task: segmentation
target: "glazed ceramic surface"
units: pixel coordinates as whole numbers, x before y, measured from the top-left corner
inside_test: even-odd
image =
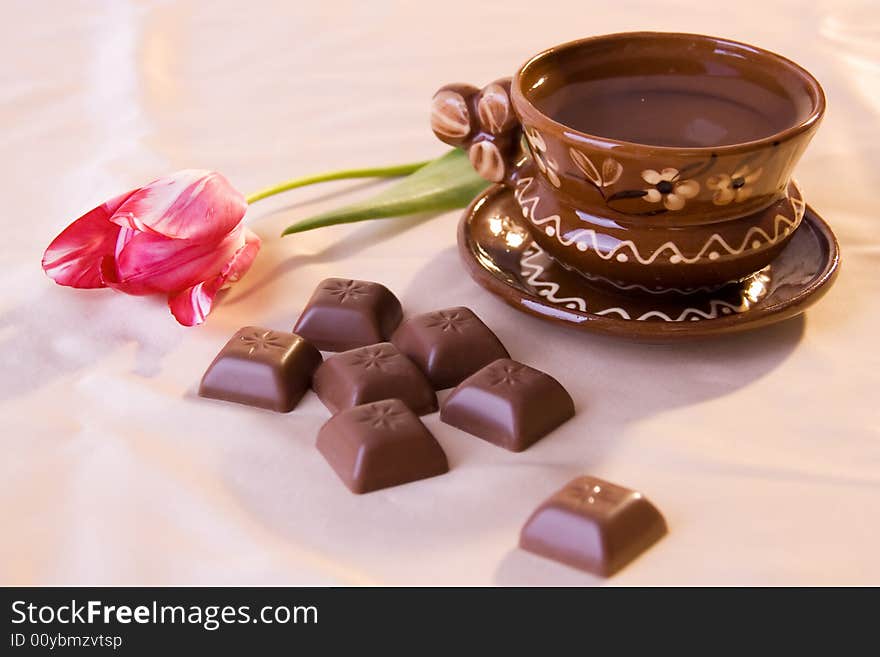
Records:
[[[747,277],[775,258],[796,226],[775,220],[784,205],[792,170],[818,127],[825,105],[822,89],[809,73],[781,56],[738,42],[688,34],[626,33],[580,40],[550,49],[532,58],[510,79],[498,80],[481,89],[461,84],[447,85],[434,94],[431,127],[442,141],[467,148],[474,167],[484,178],[516,188],[518,197],[544,205],[546,218],[557,214],[565,232],[591,232],[591,242],[579,242],[574,250],[564,241],[541,241],[544,249],[561,262],[588,275],[600,275],[643,285],[667,287],[718,285]],[[616,253],[613,259],[600,258],[603,251],[612,251],[624,232],[632,253]],[[713,235],[735,248],[704,248]],[[656,249],[671,242],[677,248]],[[523,212],[533,210],[523,201]]]
[[[561,265],[531,238],[531,228],[521,215],[512,191],[497,184],[475,199],[460,221],[458,237],[460,254],[468,270],[477,282],[519,310],[578,328],[648,341],[661,341],[711,336],[750,329],[784,320],[802,312],[825,292],[836,276],[839,260],[837,242],[829,227],[815,212],[806,207],[803,221],[782,250],[771,263],[743,281],[717,289],[689,291],[658,290],[645,286],[598,279],[591,281]]]
[[[6,2],[3,40],[4,216],[0,406],[2,554],[0,577],[5,585],[578,586],[880,586],[880,451],[876,394],[880,364],[880,239],[877,192],[880,188],[880,43],[865,30],[876,23],[876,0],[699,4],[690,1],[586,3],[582,0],[534,1],[420,3],[181,1],[143,0],[136,2]],[[106,292],[72,292],[47,280],[38,262],[48,242],[79,213],[167,171],[196,165],[218,169],[245,194],[279,181],[320,171],[421,160],[445,151],[426,126],[426,102],[439,82],[514,68],[525,44],[544,44],[632,25],[682,25],[700,32],[744,37],[784,53],[815,72],[829,93],[829,113],[796,170],[810,204],[830,222],[842,245],[842,272],[826,296],[801,318],[729,339],[659,346],[601,338],[516,312],[470,279],[458,258],[455,227],[464,209],[425,219],[364,222],[277,238],[286,225],[372,194],[357,182],[300,190],[249,208],[247,222],[264,241],[255,263],[199,328],[183,329],[169,316],[167,304]],[[380,281],[399,296],[408,316],[460,305],[472,308],[519,360],[557,377],[575,399],[577,415],[524,453],[510,454],[427,415],[423,422],[451,456],[451,474],[355,498],[316,451],[314,438],[330,414],[311,392],[287,416],[195,397],[200,375],[229,337],[246,324],[288,331],[327,275]],[[536,505],[582,473],[641,490],[669,519],[670,535],[606,581],[516,549],[518,533]]]
[[[783,198],[743,221],[730,221],[692,226],[686,230],[634,230],[629,226],[587,216],[558,201],[541,176],[531,175],[517,178],[514,189],[514,197],[531,229],[532,237],[543,250],[555,256],[561,264],[587,276],[607,278],[619,284],[629,283],[632,289],[645,287],[653,291],[666,289],[689,291],[699,287],[715,287],[741,278],[741,272],[757,272],[779,254],[802,220],[805,207],[801,190],[793,181]]]

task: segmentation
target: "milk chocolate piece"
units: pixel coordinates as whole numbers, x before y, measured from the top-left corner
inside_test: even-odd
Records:
[[[523,527],[520,537],[520,547],[534,553],[598,575],[609,576],[617,571],[666,534],[667,530],[664,518],[656,508],[638,492],[589,476],[581,476],[572,481],[537,508]]]
[[[312,375],[322,360],[320,351],[299,336],[291,333],[275,331],[259,327],[249,326],[241,329],[231,338],[216,357],[203,376],[199,390],[200,396],[245,404],[282,412],[289,412],[295,407],[309,387]]]
[[[316,446],[343,482],[352,492],[360,494],[435,476],[448,472],[448,463],[444,452],[436,440],[415,414],[399,399],[391,399],[355,407],[342,411],[325,423],[318,435]]]
[[[437,390],[454,386],[484,366],[499,358],[508,358],[509,354],[496,336],[469,308],[455,307],[412,317],[403,322],[391,339],[399,350],[415,362],[423,371]]]
[[[437,411],[436,393],[420,369],[391,343],[382,343],[352,350],[330,357],[319,367],[314,377],[312,386],[320,399],[332,413],[362,404],[393,398],[399,399],[415,413],[421,415]]]
[[[320,349],[326,351],[344,351],[388,340],[402,319],[401,304],[394,294],[384,286],[374,282],[336,278],[329,278],[322,281],[317,287],[294,327],[293,331],[311,342]]]
[[[555,378],[511,359],[499,359],[464,380],[445,400],[441,412],[442,421],[508,450],[519,452],[529,447],[574,415],[574,404],[569,394]]]

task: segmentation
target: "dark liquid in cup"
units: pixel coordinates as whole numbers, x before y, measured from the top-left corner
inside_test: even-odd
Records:
[[[558,122],[582,132],[601,137],[650,145],[677,147],[710,147],[747,142],[770,136],[789,127],[796,118],[796,108],[786,96],[743,79],[700,76],[666,75],[572,81],[535,93],[535,105],[543,112]]]

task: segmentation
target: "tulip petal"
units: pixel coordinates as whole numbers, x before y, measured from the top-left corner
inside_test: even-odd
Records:
[[[221,276],[225,277],[225,286],[229,286],[235,283],[249,270],[261,247],[261,238],[255,233],[245,227],[244,231],[245,245],[238,250],[234,256],[221,273]]]
[[[129,294],[171,293],[211,279],[219,274],[240,248],[245,245],[245,228],[240,226],[218,241],[173,240],[159,235],[134,231],[116,255],[115,265],[116,277],[107,281],[110,286]]]
[[[211,310],[217,293],[222,289],[240,279],[249,269],[260,248],[260,238],[250,231],[245,230],[245,245],[238,249],[230,261],[219,275],[212,279],[205,281],[176,293],[169,295],[169,307],[172,313],[179,323],[185,326],[192,326],[202,324]]]
[[[78,288],[96,288],[107,287],[101,275],[102,259],[113,255],[120,228],[109,220],[112,215],[136,191],[130,191],[109,200],[80,217],[59,234],[50,244],[43,255],[42,266],[47,275],[58,284]]]
[[[111,217],[111,221],[121,226],[174,239],[203,240],[217,239],[233,230],[241,221],[247,208],[247,204],[242,194],[232,186],[224,176],[217,172],[191,169],[178,172],[155,180],[132,195]]]

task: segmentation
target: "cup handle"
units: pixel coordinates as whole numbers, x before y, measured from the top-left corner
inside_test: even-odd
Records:
[[[511,77],[497,80],[480,89],[470,85],[457,83],[443,86],[434,95],[432,101],[431,125],[434,133],[440,140],[450,145],[465,149],[474,168],[481,177],[489,181],[513,186],[527,159],[521,147],[522,127],[513,111],[510,95]]]

